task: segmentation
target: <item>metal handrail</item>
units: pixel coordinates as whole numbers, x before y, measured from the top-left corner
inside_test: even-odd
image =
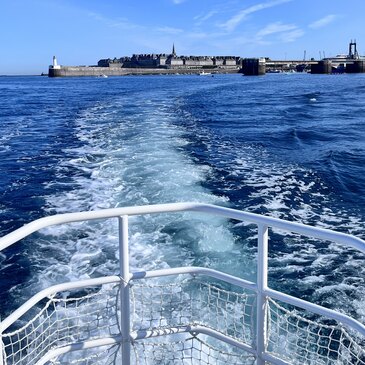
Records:
[[[314,227],[298,223],[237,210],[208,204],[196,203],[173,203],[169,204],[164,204],[141,206],[116,208],[94,211],[59,214],[38,219],[0,238],[0,252],[18,241],[43,228],[60,224],[120,217],[125,215],[129,216],[149,214],[181,212],[188,211],[214,214],[241,221],[246,221],[251,223],[260,224],[316,238],[340,243],[357,249],[365,253],[365,241],[361,239],[348,234],[333,231],[329,229]]]
[[[110,218],[118,218],[119,228],[120,277],[115,276],[78,282],[61,284],[44,290],[34,296],[12,314],[0,323],[0,334],[37,302],[49,294],[62,290],[106,283],[119,282],[121,286],[120,294],[122,323],[120,336],[106,341],[115,341],[119,337],[122,347],[122,365],[130,365],[130,347],[132,338],[143,338],[141,334],[133,334],[130,329],[130,315],[129,300],[130,280],[180,274],[206,275],[217,278],[256,292],[257,298],[257,310],[256,343],[255,348],[249,348],[255,353],[258,365],[264,365],[265,361],[271,361],[276,364],[285,364],[282,360],[276,358],[266,352],[267,344],[267,326],[266,309],[268,297],[326,316],[351,327],[365,336],[365,326],[351,317],[300,299],[273,290],[268,287],[268,228],[273,227],[303,235],[339,243],[357,249],[365,254],[365,241],[347,234],[335,232],[330,230],[259,215],[207,204],[193,203],[175,203],[167,204],[109,209],[98,211],[63,214],[42,218],[32,222],[1,238],[0,239],[0,251],[10,246],[18,241],[43,228],[58,224]],[[186,212],[186,211],[213,214],[236,220],[253,223],[258,226],[258,241],[257,284],[209,269],[203,268],[180,268],[160,270],[149,272],[130,273],[128,239],[128,216],[159,213]],[[214,330],[200,327],[200,332],[216,336],[230,343],[235,342],[226,335],[214,333]],[[99,346],[97,342],[104,343],[102,339],[93,341],[87,341],[87,346]],[[0,364],[2,364],[2,350],[0,341]],[[70,345],[70,350],[78,347]]]

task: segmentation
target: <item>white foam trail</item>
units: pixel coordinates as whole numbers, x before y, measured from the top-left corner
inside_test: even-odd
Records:
[[[339,200],[317,173],[294,164],[276,161],[263,147],[244,144],[240,141],[222,139],[212,134],[210,130],[194,119],[194,115],[185,112],[184,116],[189,122],[195,138],[205,143],[204,149],[214,151],[209,154],[209,161],[215,170],[222,171],[225,180],[219,190],[233,196],[235,205],[246,210],[279,218],[349,233],[362,237],[365,227],[364,223],[356,214],[356,207],[350,211],[339,207]],[[279,234],[284,237],[276,237],[276,245],[271,248],[270,273],[277,279],[276,284],[286,291],[290,291],[296,295],[301,295],[301,290],[305,292],[305,299],[314,300],[318,299],[315,294],[317,288],[336,283],[341,284],[342,278],[346,278],[350,272],[364,282],[364,274],[357,269],[355,256],[364,257],[359,253],[353,253],[351,249],[326,242],[303,237],[296,237],[287,232],[273,229],[270,234]],[[344,310],[349,308],[360,311],[353,306],[354,299],[361,295],[361,291],[352,285],[352,290],[345,290],[345,286],[341,286],[342,296],[333,304],[333,308]],[[245,249],[255,246],[256,232],[252,229],[249,241],[253,241]],[[328,298],[321,297],[317,304],[326,303]],[[245,227],[245,223],[235,225],[238,229]],[[307,297],[313,293],[313,298]],[[337,274],[331,275],[332,270]],[[321,265],[327,261],[328,265]]]
[[[60,192],[47,197],[46,210],[50,213],[60,213],[126,206],[185,201],[195,201],[220,204],[226,204],[227,198],[215,196],[201,185],[210,171],[209,166],[196,165],[182,148],[188,142],[184,137],[184,130],[174,125],[169,104],[161,104],[157,109],[154,103],[148,108],[148,100],[138,102],[124,99],[108,104],[100,104],[83,112],[76,121],[76,137],[83,143],[79,147],[65,150],[66,158],[56,167],[58,181],[49,182],[46,187],[54,190],[59,181],[63,181]],[[198,216],[186,214],[140,217],[130,218],[131,265],[133,269],[152,269],[190,264],[194,255],[207,256],[232,251],[235,240],[225,219],[208,216]],[[106,222],[81,223],[45,229],[41,240],[37,241],[38,249],[33,255],[42,257],[41,251],[46,249],[51,259],[37,258],[40,269],[32,275],[30,290],[38,289],[60,282],[118,273],[117,224],[115,220]],[[129,103],[133,104],[134,111],[130,112]]]

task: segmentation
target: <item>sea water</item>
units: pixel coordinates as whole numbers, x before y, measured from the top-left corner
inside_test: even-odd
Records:
[[[201,78],[193,75],[50,79],[43,77],[0,77],[0,236],[4,235],[32,220],[51,214],[138,205],[191,201],[215,204],[353,234],[364,239],[365,215],[365,75],[342,75],[274,74],[261,77],[246,77],[236,74]],[[37,291],[51,285],[67,281],[118,273],[117,222],[100,221],[47,228],[0,253],[0,316],[6,316]],[[130,218],[131,269],[151,269],[192,265],[210,267],[251,280],[255,277],[256,233],[251,226],[214,217],[181,214]],[[270,236],[269,283],[271,287],[347,313],[363,321],[365,316],[365,282],[364,255],[336,244],[278,234],[274,230]]]

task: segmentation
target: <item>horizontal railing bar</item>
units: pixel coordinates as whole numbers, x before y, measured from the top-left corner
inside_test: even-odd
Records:
[[[79,281],[62,283],[63,284],[58,284],[45,289],[36,294],[32,297],[0,323],[0,333],[4,332],[8,327],[23,315],[31,308],[43,299],[62,291],[73,289],[77,289],[99,285],[114,283],[118,283],[122,279],[118,276],[108,276],[104,277]]]
[[[52,286],[43,290],[32,297],[20,307],[0,323],[0,333],[4,331],[13,323],[28,311],[33,306],[43,299],[59,292],[72,289],[76,289],[111,283],[117,283],[121,281],[120,276],[111,276],[84,280],[82,281],[68,282]],[[201,275],[205,275],[216,278],[249,290],[256,291],[256,284],[253,283],[212,269],[196,267],[184,267],[180,268],[167,269],[151,271],[142,271],[131,274],[130,279],[136,279],[153,278],[161,276],[167,276],[184,274]]]
[[[190,332],[191,327],[192,326],[188,325],[187,326],[183,326],[167,328],[155,328],[151,330],[137,330],[131,331],[130,335],[132,340],[134,341],[163,336],[167,335],[171,335],[185,333]]]
[[[0,323],[0,333],[5,331],[8,327],[28,311],[32,307],[40,301],[45,298],[56,293],[72,289],[76,289],[112,283],[120,283],[120,276],[105,277],[80,281],[62,283],[45,289],[35,295]],[[219,279],[240,287],[257,292],[256,284],[242,279],[236,278],[230,275],[216,271],[212,269],[196,267],[181,267],[183,268],[165,269],[161,270],[136,272],[131,274],[130,280],[135,280],[151,278],[155,278],[161,276],[182,275],[186,274],[197,275],[204,275]],[[365,326],[354,319],[344,314],[335,311],[277,291],[268,288],[264,293],[269,297],[301,308],[323,316],[326,316],[349,326],[365,336]]]
[[[208,335],[224,342],[230,345],[237,347],[254,355],[255,355],[255,349],[228,336],[209,328],[199,325],[187,325],[189,326],[175,327],[168,329],[162,329],[144,330],[132,331],[130,337],[130,341],[136,341],[148,338],[153,338],[168,335],[172,335],[184,333],[190,333],[195,335],[200,334]],[[38,361],[35,365],[44,365],[49,361],[65,353],[98,347],[122,343],[123,340],[121,335],[116,335],[114,336],[108,337],[81,342],[76,343],[57,348],[51,350]]]
[[[188,211],[219,215],[226,218],[255,224],[261,226],[273,227],[281,230],[328,241],[335,242],[355,248],[365,254],[365,241],[351,235],[332,231],[328,229],[313,227],[302,224],[240,211],[234,209],[199,203],[174,203],[149,206],[144,206],[117,208],[97,211],[63,214],[41,218],[26,225],[5,236],[0,239],[0,251],[8,247],[23,238],[39,230],[53,225],[126,216],[160,213],[186,212]],[[35,295],[2,322],[0,324],[0,334],[42,299],[61,291],[111,283],[120,283],[121,279],[118,275],[102,278],[64,283],[45,289]],[[164,276],[185,274],[198,275],[206,275],[238,286],[245,289],[251,290],[257,293],[258,288],[255,283],[210,269],[195,267],[167,269],[152,271],[141,271],[126,277],[125,281]],[[352,328],[365,336],[365,326],[349,316],[268,288],[262,292],[269,297],[335,320]],[[226,342],[226,336],[232,345],[235,340],[212,329],[203,326],[199,327],[190,326],[190,332],[204,333]],[[93,347],[97,340],[65,346],[68,350],[66,352],[84,348]],[[266,361],[272,361],[278,364],[287,364],[284,360],[279,360],[274,356],[264,353],[262,358]],[[104,340],[114,343],[118,336],[114,336]],[[239,343],[234,345],[242,348],[243,344]],[[154,337],[154,329],[149,334]],[[244,345],[256,353],[251,347]],[[194,331],[193,327],[199,329]]]
[[[154,278],[164,276],[168,276],[184,274],[199,275],[203,275],[222,280],[233,285],[256,292],[257,292],[257,286],[255,283],[220,272],[213,269],[206,268],[200,267],[181,267],[179,268],[173,268],[165,269],[150,271],[143,271],[132,273],[130,280],[138,280],[143,279]]]
[[[175,334],[188,332],[193,335],[202,334],[208,335],[224,342],[230,345],[237,347],[255,355],[257,351],[250,346],[239,341],[231,337],[221,333],[211,328],[200,325],[195,325],[193,324],[188,326],[176,327],[168,329],[158,329],[158,328],[151,330],[141,330],[133,331],[131,335],[132,339],[137,340],[143,340],[143,339]]]
[[[345,324],[359,332],[363,336],[365,337],[365,326],[356,320],[350,317],[345,314],[332,310],[328,308],[322,307],[316,304],[279,292],[272,289],[266,289],[265,294],[269,297],[281,301],[287,304],[293,305],[320,315],[328,318],[333,319],[340,323]]]
[[[288,362],[277,357],[271,354],[265,353],[262,354],[263,361],[264,360],[270,364],[281,365],[290,365],[294,364],[292,362]]]
[[[26,225],[1,238],[0,239],[0,251],[8,247],[23,238],[43,228],[54,225],[59,224],[118,217],[124,215],[134,215],[158,213],[168,213],[190,211],[221,215],[227,218],[259,224],[266,225],[288,231],[319,239],[337,242],[353,247],[365,253],[365,242],[359,238],[344,233],[336,232],[322,228],[309,226],[299,223],[291,222],[275,218],[263,216],[253,213],[243,212],[238,210],[206,204],[194,203],[173,203],[167,204],[142,206],[106,209],[105,210],[62,214],[41,218]]]
[[[110,276],[95,279],[91,279],[75,282],[70,282],[59,284],[43,290],[34,296],[1,323],[1,330],[3,331],[35,304],[41,300],[49,296],[62,291],[112,283],[120,283],[120,276]],[[290,304],[337,321],[354,329],[365,336],[365,326],[348,316],[334,311],[271,289],[267,289],[265,293],[268,297]],[[241,279],[231,281],[232,276],[210,269],[195,267],[189,267],[187,268],[181,268],[132,273],[131,279],[136,280],[146,278],[154,278],[160,276],[185,274],[202,275],[206,275],[223,280],[228,279],[230,283],[239,286],[252,290],[256,290],[256,285]],[[131,333],[131,339],[136,340],[144,338],[184,332],[195,332],[209,335],[230,344],[241,348],[253,354],[256,352],[249,346],[207,327],[201,326],[187,326],[183,327],[166,329],[158,329],[134,332]],[[78,343],[53,350],[47,354],[46,360],[37,363],[37,365],[44,364],[54,357],[67,352],[94,347],[117,343],[121,341],[121,336],[114,336],[106,339],[85,341],[84,343]],[[266,353],[263,358],[267,361],[276,361],[275,363],[284,365],[288,363]]]
[[[118,344],[122,342],[122,335],[116,335],[114,336],[81,342],[76,343],[64,346],[59,348],[55,348],[51,350],[39,360],[37,362],[35,365],[43,365],[55,358],[61,355],[69,352],[93,348],[98,347]]]
[[[332,230],[323,228],[310,226],[303,224],[265,216],[253,213],[245,212],[229,208],[222,207],[204,204],[203,204],[193,210],[196,211],[217,214],[232,219],[254,223],[260,225],[265,225],[287,231],[323,240],[326,240],[341,243],[359,250],[365,254],[365,241],[357,237],[344,233],[332,231]]]
[[[32,233],[44,228],[55,225],[69,223],[74,223],[84,221],[113,218],[128,215],[137,215],[146,214],[176,212],[192,210],[196,209],[199,204],[195,203],[170,203],[172,204],[148,205],[144,206],[126,207],[107,209],[94,211],[60,214],[41,218],[29,223],[1,238],[0,239],[0,251]]]

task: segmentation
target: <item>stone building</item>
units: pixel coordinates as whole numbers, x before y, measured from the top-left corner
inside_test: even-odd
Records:
[[[129,68],[168,68],[166,69],[179,68],[195,69],[202,68],[235,68],[239,67],[241,63],[241,57],[225,56],[177,56],[174,44],[170,54],[135,54],[130,57],[125,57],[110,59],[102,59],[98,61],[98,67]]]

